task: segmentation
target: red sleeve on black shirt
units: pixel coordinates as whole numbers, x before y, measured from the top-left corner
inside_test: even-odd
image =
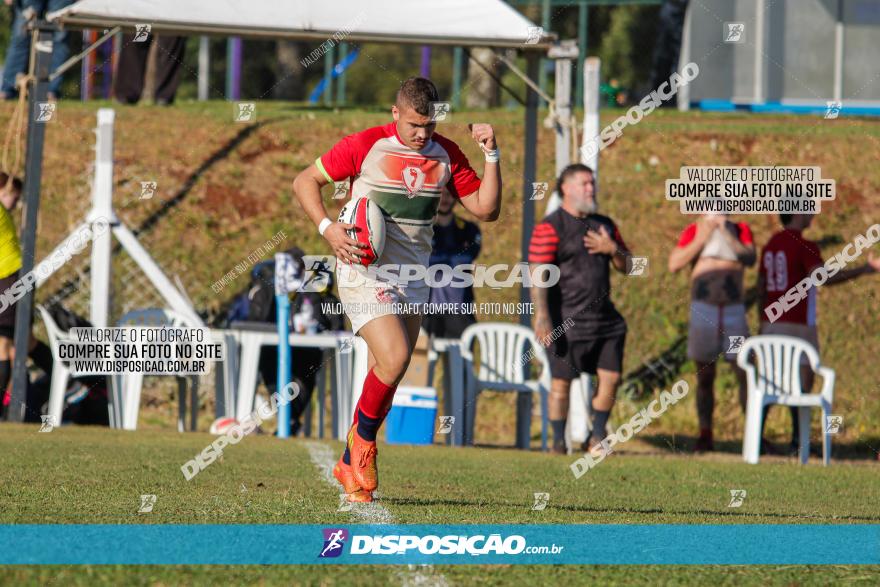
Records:
[[[555,262],[559,242],[559,238],[555,230],[551,224],[547,222],[541,222],[534,227],[529,247],[529,252],[528,261],[531,263],[551,263]]]
[[[745,245],[750,245],[754,243],[753,236],[752,232],[747,224],[742,222],[737,224],[739,231],[738,237],[741,243]]]
[[[612,236],[619,246],[625,249],[629,250],[629,248],[624,241],[620,232],[616,224],[612,222],[613,230]]]

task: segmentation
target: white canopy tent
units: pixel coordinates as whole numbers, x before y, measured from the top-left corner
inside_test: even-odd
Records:
[[[520,49],[526,53],[528,79],[537,79],[539,59],[551,45],[552,38],[502,0],[444,0],[440,3],[429,0],[289,0],[285,3],[274,0],[82,0],[46,16],[48,21],[35,24],[36,56],[31,65],[34,81],[30,91],[30,111],[35,112],[38,101],[46,101],[51,51],[51,31],[57,28],[101,28],[119,27],[135,29],[148,24],[152,33],[164,34],[232,36],[255,38],[323,41],[343,34],[347,42],[382,42],[425,45],[433,44]],[[25,221],[22,235],[23,275],[33,268],[42,158],[44,126],[29,122],[25,188]],[[538,96],[532,87],[527,87],[524,133],[524,159],[521,171],[523,200],[522,259],[527,258],[528,240],[535,221],[535,206],[531,196],[536,173],[536,153]],[[13,404],[22,408],[9,410],[9,419],[21,420],[24,412],[27,331],[33,303],[32,290],[20,300],[17,307],[16,356],[13,372]],[[517,418],[526,425],[529,419],[531,398],[522,393]],[[106,317],[92,315],[93,324],[105,324]],[[98,284],[93,292],[109,293],[105,284]],[[527,302],[528,294],[524,288],[521,293],[522,301]],[[93,311],[106,305],[92,303]],[[522,316],[521,321],[529,322],[529,316]]]
[[[114,26],[133,27],[140,24],[150,24],[154,32],[229,36],[262,37],[274,39],[324,40],[341,31],[350,31],[345,40],[357,42],[381,42],[506,47],[547,48],[547,38],[533,39],[538,42],[524,45],[536,25],[501,0],[333,0],[325,2],[302,0],[106,0],[81,0],[64,9],[49,14],[48,19],[66,26],[97,28]]]

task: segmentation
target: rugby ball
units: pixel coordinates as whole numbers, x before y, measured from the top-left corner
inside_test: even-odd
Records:
[[[385,245],[385,222],[381,208],[374,202],[365,196],[345,203],[339,215],[338,222],[355,225],[355,229],[347,231],[350,237],[367,246],[359,251],[365,256],[358,259],[361,265],[368,266],[375,263],[381,255]]]
[[[224,417],[215,420],[211,425],[209,430],[211,434],[216,435],[221,435],[226,433],[232,425],[238,424],[234,418]]]

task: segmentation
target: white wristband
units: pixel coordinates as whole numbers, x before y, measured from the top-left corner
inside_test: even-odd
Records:
[[[485,161],[489,163],[498,163],[500,158],[500,150],[501,149],[497,148],[493,150],[488,150],[484,151],[485,157]]]
[[[333,222],[329,218],[326,217],[319,223],[318,228],[318,232],[322,237],[324,233],[328,226],[329,227]]]

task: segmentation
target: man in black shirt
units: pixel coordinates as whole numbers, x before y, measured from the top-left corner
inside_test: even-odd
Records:
[[[529,261],[534,275],[538,264],[556,264],[560,270],[560,283],[550,288],[531,288],[535,311],[535,332],[540,342],[548,348],[552,379],[549,407],[549,415],[554,434],[553,452],[566,453],[564,434],[569,404],[570,382],[582,372],[598,375],[598,391],[592,402],[593,416],[591,435],[581,448],[588,451],[604,438],[607,422],[621,377],[624,346],[627,329],[626,323],[610,299],[610,265],[622,272],[628,271],[631,255],[612,219],[596,213],[593,171],[585,165],[573,164],[564,169],[558,180],[557,191],[562,197],[562,205],[534,228],[530,244]]]

